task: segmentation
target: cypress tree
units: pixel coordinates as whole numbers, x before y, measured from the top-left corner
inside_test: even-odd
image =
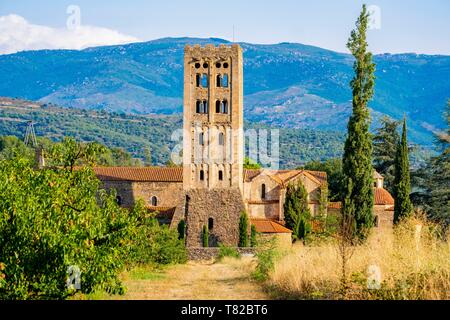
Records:
[[[365,239],[374,224],[373,208],[374,200],[372,154],[372,139],[369,132],[370,122],[368,103],[374,95],[375,71],[375,65],[372,60],[372,55],[368,50],[368,45],[366,36],[369,19],[369,14],[365,5],[364,6],[356,24],[356,29],[352,31],[347,46],[355,58],[354,69],[355,75],[351,83],[353,98],[353,111],[348,124],[348,136],[345,145],[343,164],[344,181],[343,186],[343,215],[349,215],[354,224],[356,235],[361,239]]]
[[[305,239],[311,230],[311,226],[310,222],[311,218],[311,214],[308,205],[308,194],[306,189],[300,180],[297,184],[291,183],[288,186],[286,194],[286,198],[284,206],[284,213],[285,217],[286,227],[293,231],[293,236],[298,239]]]
[[[403,131],[401,141],[398,145],[395,162],[395,174],[394,197],[395,201],[394,218],[394,222],[397,223],[402,219],[410,216],[413,210],[413,206],[410,199],[411,188],[410,183],[410,171],[408,150],[407,135],[406,116],[403,125]]]
[[[242,212],[244,213],[241,213],[239,224],[239,247],[248,247],[249,243],[248,230],[248,216],[246,212]]]
[[[252,225],[251,228],[251,232],[250,243],[251,247],[256,247],[257,245],[257,231],[255,225]]]
[[[209,233],[208,226],[204,225],[203,228],[202,237],[203,247],[209,247]]]

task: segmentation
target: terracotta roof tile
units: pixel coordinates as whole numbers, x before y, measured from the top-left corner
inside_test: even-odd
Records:
[[[256,228],[256,231],[260,233],[292,233],[292,231],[283,226],[280,222],[262,219],[252,219],[251,222]]]
[[[327,176],[326,172],[313,171],[305,170],[277,170],[279,171],[271,170],[245,170],[244,175],[244,180],[247,182],[251,182],[255,178],[261,174],[266,174],[275,180],[279,184],[285,185],[291,180],[301,174],[305,175],[317,183],[322,184],[327,183]]]
[[[146,167],[142,168],[138,167],[95,167],[94,171],[99,179],[103,181],[125,181],[148,182],[174,182],[183,183],[183,169],[179,167]]]
[[[329,202],[328,205],[328,209],[341,209],[342,207],[342,203],[340,202]]]
[[[375,196],[375,200],[374,204],[377,205],[394,205],[394,199],[390,193],[386,190],[382,188],[375,188],[375,193],[374,191]]]

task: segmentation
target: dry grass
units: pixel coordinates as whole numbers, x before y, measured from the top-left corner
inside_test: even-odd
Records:
[[[86,299],[103,300],[107,299],[122,300],[250,300],[264,300],[268,298],[261,285],[251,279],[251,273],[254,269],[255,263],[253,259],[244,257],[240,259],[226,258],[217,263],[211,262],[188,262],[188,264],[172,266],[159,271],[150,266],[138,268],[123,274],[122,278],[127,289],[125,296],[109,296],[103,293],[98,293],[87,296],[78,296],[77,299]]]
[[[450,299],[450,244],[441,240],[436,233],[435,226],[421,219],[411,219],[396,227],[394,231],[386,230],[375,232],[366,244],[354,248],[353,254],[348,262],[347,271],[347,286],[342,287],[342,265],[337,243],[333,242],[315,247],[295,246],[291,252],[276,262],[274,271],[270,275],[269,285],[278,298],[313,299],[382,299],[433,300]],[[376,275],[378,267],[381,282],[379,287],[375,286],[369,289],[369,280],[378,278],[370,276],[371,273]],[[418,224],[422,226],[420,235],[418,229]]]

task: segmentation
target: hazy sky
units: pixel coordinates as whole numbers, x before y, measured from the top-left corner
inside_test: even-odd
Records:
[[[308,1],[294,0],[231,0],[225,1],[189,0],[167,0],[163,1],[143,0],[69,0],[0,0],[0,53],[7,53],[29,49],[66,47],[71,48],[81,48],[90,45],[111,44],[150,40],[163,37],[215,37],[233,40],[233,24],[235,28],[235,40],[254,43],[263,43],[296,42],[314,45],[346,53],[345,44],[364,1],[354,0],[312,0]],[[381,14],[379,29],[370,30],[369,37],[372,52],[385,53],[412,52],[434,54],[450,54],[450,0],[373,0],[365,3],[378,6]],[[69,16],[66,12],[68,5],[78,5],[81,11],[81,26],[86,27],[76,34],[68,33],[66,23]]]

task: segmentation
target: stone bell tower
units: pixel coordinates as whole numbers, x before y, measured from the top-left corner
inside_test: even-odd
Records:
[[[211,239],[210,244],[215,245],[219,242],[229,245],[235,245],[238,235],[237,229],[240,212],[244,210],[242,198],[243,186],[244,137],[243,130],[243,54],[240,45],[224,46],[208,45],[204,47],[196,46],[186,46],[184,61],[184,136],[183,159],[183,187],[186,193],[186,202],[187,242],[188,246],[201,246],[201,234],[203,226],[208,226]]]

